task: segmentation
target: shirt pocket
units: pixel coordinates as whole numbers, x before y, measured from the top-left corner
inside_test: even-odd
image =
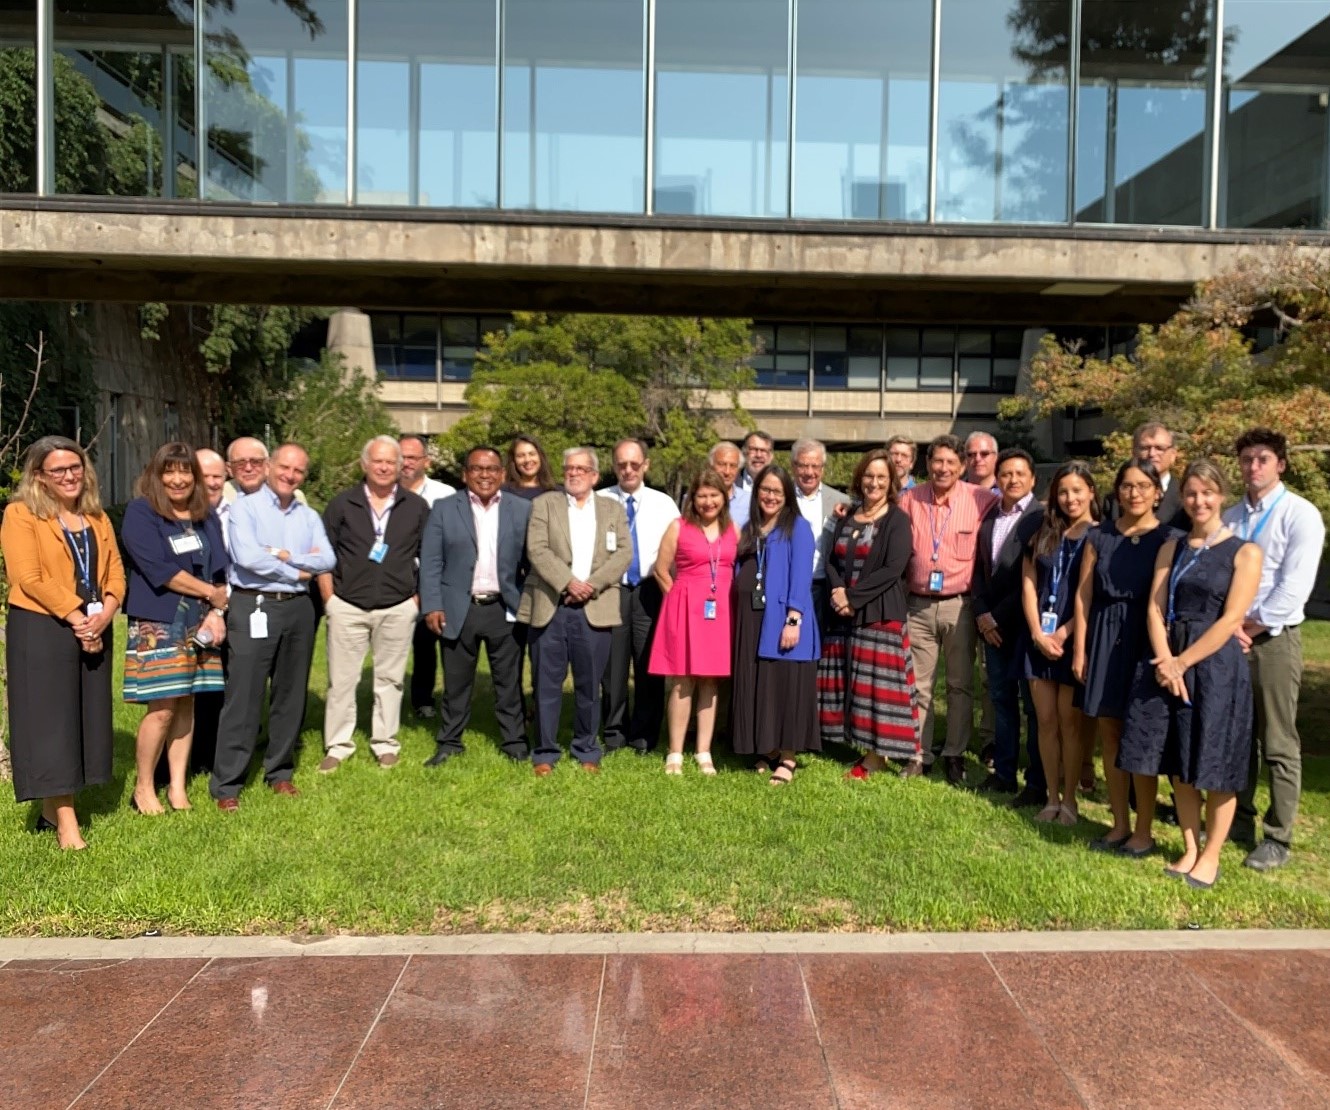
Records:
[[[968,563],[973,561],[975,555],[978,533],[976,529],[968,531],[957,531],[956,536],[956,542],[955,547],[958,560]]]

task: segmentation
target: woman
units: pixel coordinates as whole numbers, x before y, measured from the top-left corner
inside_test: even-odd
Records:
[[[164,813],[154,787],[154,769],[165,748],[169,774],[167,800],[174,810],[190,809],[185,785],[193,727],[193,694],[224,689],[219,648],[225,634],[227,556],[218,519],[211,509],[195,453],[189,445],[173,441],[159,448],[138,480],[135,499],[127,506],[120,532],[130,566],[126,613],[130,620],[124,674],[124,700],[148,704],[136,740],[136,780],[130,805],[144,815]]]
[[[18,485],[0,523],[0,539],[10,584],[6,645],[11,756],[16,801],[42,800],[38,829],[54,829],[61,849],[85,849],[73,796],[84,787],[109,782],[112,770],[112,665],[106,648],[111,644],[111,623],[125,593],[124,571],[109,519],[102,511],[95,472],[83,448],[65,437],[48,435],[29,447]]]
[[[1088,534],[1099,518],[1095,486],[1088,464],[1074,459],[1058,469],[1051,482],[1044,521],[1026,551],[1023,570],[1023,604],[1029,636],[1024,655],[1024,674],[1029,682],[1037,718],[1041,761],[1048,781],[1049,802],[1035,819],[1043,822],[1056,821],[1065,826],[1074,826],[1078,819],[1076,792],[1081,769],[1082,733],[1086,724],[1079,708],[1080,690],[1072,668],[1073,599],[1079,579],[1080,563]]]
[[[502,491],[530,500],[557,488],[546,454],[537,440],[525,435],[519,435],[510,444],[507,454],[505,471],[506,481]]]
[[[1136,829],[1131,828],[1129,809],[1130,777],[1116,766],[1125,715],[1135,669],[1148,652],[1147,613],[1155,564],[1162,544],[1178,537],[1177,531],[1159,522],[1154,513],[1163,495],[1162,481],[1153,463],[1130,461],[1118,469],[1112,490],[1121,510],[1119,518],[1090,531],[1083,555],[1075,604],[1072,675],[1084,685],[1083,714],[1096,721],[1102,747],[1113,825],[1107,834],[1090,842],[1091,849],[1142,858],[1155,850],[1152,830],[1158,779],[1142,775],[1135,784],[1138,803]]]
[[[1228,488],[1223,472],[1207,458],[1190,463],[1182,481],[1181,500],[1192,527],[1185,538],[1165,543],[1158,552],[1147,624],[1153,657],[1139,666],[1122,736],[1118,767],[1135,774],[1151,776],[1163,772],[1172,776],[1179,824],[1184,841],[1183,856],[1164,869],[1166,876],[1183,879],[1194,889],[1210,889],[1219,878],[1221,850],[1231,828],[1238,793],[1247,783],[1251,745],[1252,697],[1249,668],[1235,636],[1254,600],[1261,576],[1262,552],[1256,544],[1245,542],[1223,525],[1221,515]],[[1205,850],[1200,849],[1201,791],[1207,792]]]
[[[828,612],[824,619],[824,643],[818,670],[819,714],[823,742],[847,743],[864,754],[845,778],[864,779],[886,767],[888,759],[905,760],[902,778],[923,774],[914,668],[908,634],[904,575],[912,553],[910,518],[897,505],[900,484],[886,449],[867,451],[856,466],[850,488],[859,498],[858,508],[835,521],[827,552]]]
[[[812,606],[812,575],[816,544],[812,529],[797,508],[796,491],[790,474],[778,465],[768,465],[754,480],[754,508],[739,540],[731,605],[731,620],[733,628],[731,731],[735,754],[762,756],[757,765],[761,774],[771,770],[770,785],[786,785],[793,779],[796,753],[821,750],[817,710],[817,664],[821,643]]]
[[[738,535],[731,522],[725,485],[717,472],[706,468],[692,482],[681,518],[672,522],[663,536],[653,574],[665,595],[649,662],[649,673],[667,677],[667,717],[669,745],[664,771],[675,776],[682,773],[684,739],[691,716],[696,715],[696,762],[703,775],[715,775],[710,749],[715,726],[718,681],[730,676],[730,597]]]

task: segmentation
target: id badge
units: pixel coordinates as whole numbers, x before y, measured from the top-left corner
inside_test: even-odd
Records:
[[[756,588],[752,594],[752,609],[755,611],[761,611],[765,609],[766,600],[765,597],[765,592],[763,588]]]
[[[605,545],[607,553],[615,553],[617,550],[617,535],[613,530],[606,533]]]
[[[1058,614],[1054,611],[1046,611],[1041,614],[1041,632],[1046,635],[1051,635],[1055,634],[1058,628],[1059,620]]]
[[[379,540],[373,544],[369,552],[369,558],[371,562],[378,564],[382,563],[388,551],[388,546],[385,541]]]
[[[176,535],[170,536],[170,544],[175,554],[184,554],[197,552],[202,550],[202,541],[197,533],[185,533]]]
[[[704,619],[709,621],[717,619],[717,603],[715,599],[708,598],[704,602]]]
[[[104,604],[99,601],[89,601],[84,609],[87,616],[93,616],[101,614],[104,610]]]
[[[268,638],[268,624],[266,612],[257,608],[249,617],[249,631],[252,639],[260,640]]]
[[[940,593],[943,588],[944,577],[942,570],[932,570],[929,575],[928,584],[929,591],[935,593]]]

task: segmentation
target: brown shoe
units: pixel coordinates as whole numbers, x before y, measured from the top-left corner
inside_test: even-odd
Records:
[[[288,780],[284,780],[271,783],[269,788],[276,794],[290,796],[298,796],[299,792],[292,782]]]
[[[954,786],[964,786],[966,782],[965,775],[965,761],[963,757],[944,757],[945,775],[947,783]]]
[[[378,765],[383,768],[390,768],[396,765],[399,761],[399,756],[395,753],[386,753],[377,757]]]
[[[322,774],[327,774],[336,771],[340,765],[341,760],[328,754],[320,763],[318,767],[318,772]]]
[[[900,778],[922,777],[924,774],[924,768],[922,760],[910,760],[904,764],[900,772]]]
[[[582,771],[589,774],[600,774],[600,767],[598,763],[584,762],[581,766]]]
[[[553,770],[553,765],[549,763],[538,763],[533,766],[533,773],[538,777],[546,777],[552,774]]]
[[[237,798],[231,797],[225,797],[216,800],[217,809],[223,812],[233,812],[238,810],[239,806],[239,802]]]

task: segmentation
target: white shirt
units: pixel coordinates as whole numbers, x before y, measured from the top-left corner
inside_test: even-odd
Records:
[[[571,571],[573,578],[586,582],[590,577],[596,542],[596,505],[594,496],[588,496],[584,505],[579,507],[575,498],[570,494],[566,494],[569,514],[569,533],[572,552]]]
[[[471,590],[473,595],[500,593],[497,560],[499,522],[499,505],[503,494],[497,490],[487,505],[468,490],[467,495],[471,506],[477,541],[477,553]]]
[[[651,576],[658,555],[660,543],[671,522],[681,516],[679,509],[668,495],[642,484],[631,496],[635,499],[633,524],[637,535],[639,577],[644,580]],[[599,491],[599,496],[619,501],[627,514],[627,500],[630,495],[616,485]],[[627,574],[622,581],[627,584]]]
[[[796,484],[796,502],[799,512],[810,525],[816,540],[813,565],[813,579],[825,579],[824,553],[822,547],[824,539],[823,530],[827,515],[823,513],[822,502],[823,485],[820,483],[811,495],[804,495]]]
[[[438,501],[448,496],[455,494],[455,488],[448,484],[427,476],[419,490],[413,490],[418,496],[422,497],[431,508]]]
[[[1238,536],[1258,544],[1264,555],[1257,595],[1248,616],[1268,629],[1272,636],[1303,622],[1305,605],[1312,592],[1325,539],[1325,525],[1314,505],[1279,482],[1253,505],[1247,497],[1223,513],[1223,520]]]
[[[224,544],[229,558],[230,548],[230,512],[233,502],[223,499],[217,506],[215,510],[220,524]]]

